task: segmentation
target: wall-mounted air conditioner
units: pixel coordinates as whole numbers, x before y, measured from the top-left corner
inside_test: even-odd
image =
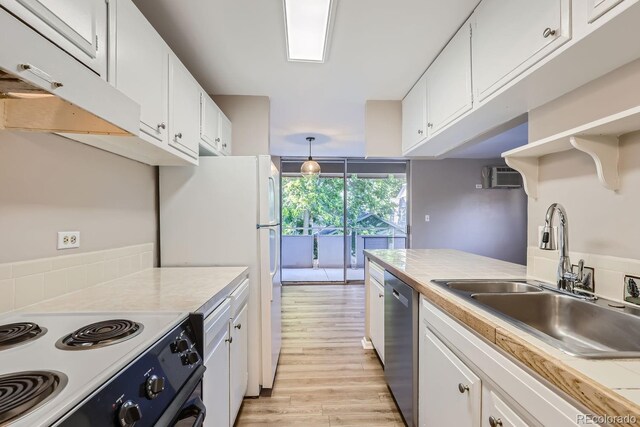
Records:
[[[519,172],[507,166],[484,166],[482,170],[482,185],[484,189],[499,188],[522,188],[522,178]]]

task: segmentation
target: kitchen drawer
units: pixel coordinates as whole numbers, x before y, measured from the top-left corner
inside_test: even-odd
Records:
[[[497,425],[503,427],[527,427],[530,425],[522,419],[505,401],[495,390],[483,384],[482,391],[482,427],[490,427],[493,425]]]
[[[231,316],[230,312],[231,305],[228,299],[222,302],[219,307],[214,310],[204,321],[204,352],[205,360],[212,351],[220,335],[228,333],[228,323]]]
[[[379,283],[383,285],[384,283],[384,270],[381,266],[371,261],[369,263],[369,272],[372,278],[376,280]]]
[[[250,289],[249,288],[249,279],[245,279],[232,293],[229,298],[231,303],[230,316],[235,317],[237,313],[239,313],[247,302],[249,298]]]

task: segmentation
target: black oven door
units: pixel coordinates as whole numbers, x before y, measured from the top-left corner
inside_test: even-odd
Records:
[[[185,385],[184,385],[175,398],[155,425],[157,427],[202,427],[206,415],[206,409],[202,399],[202,380],[204,372],[206,368],[201,365],[196,370]]]

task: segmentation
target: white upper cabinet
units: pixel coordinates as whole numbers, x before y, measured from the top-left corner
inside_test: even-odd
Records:
[[[200,134],[201,144],[206,150],[215,154],[220,151],[220,139],[218,134],[219,130],[219,109],[212,99],[205,92],[201,92],[200,105]]]
[[[402,101],[402,147],[403,153],[423,141],[427,135],[427,78],[425,73]]]
[[[622,2],[624,0],[587,0],[588,18],[589,23],[593,22],[614,7]]]
[[[420,364],[419,368],[420,382],[420,423],[421,427],[440,426],[479,427],[481,416],[481,400],[482,386],[480,378],[476,375],[427,328],[423,337],[423,344],[420,349]]]
[[[168,141],[168,91],[169,49],[164,41],[138,9],[130,0],[119,0],[111,3],[116,7],[116,30],[113,60],[115,64],[115,75],[112,82],[117,88],[136,102],[141,106],[140,129],[146,134],[165,145]]]
[[[223,155],[231,155],[232,141],[232,123],[220,109],[218,114],[219,132],[218,136],[220,149]]]
[[[471,30],[470,23],[465,23],[429,68],[426,73],[427,117],[428,115],[427,134],[430,137],[465,113],[471,110],[473,105],[471,69]]]
[[[512,80],[554,50],[570,39],[570,0],[483,0],[474,12],[472,45],[473,53],[473,84],[476,100],[482,101]]]
[[[107,70],[107,1],[100,0],[0,0],[0,5],[7,9],[37,31],[105,79]]]
[[[173,147],[195,158],[198,157],[200,134],[200,97],[201,91],[199,85],[189,72],[174,54],[170,55],[169,79],[170,83],[169,88],[169,104],[170,108],[169,115],[170,120],[169,129],[169,144]]]

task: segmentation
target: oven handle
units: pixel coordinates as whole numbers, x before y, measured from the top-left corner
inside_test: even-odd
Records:
[[[182,410],[178,416],[178,420],[181,420],[193,417],[196,417],[192,427],[202,427],[204,420],[206,416],[206,409],[203,402],[200,397],[197,397],[186,407]]]
[[[191,376],[187,382],[178,393],[159,420],[156,422],[155,426],[167,426],[176,419],[179,413],[181,413],[183,406],[188,400],[198,384],[202,379],[206,369],[204,365],[200,365]]]

